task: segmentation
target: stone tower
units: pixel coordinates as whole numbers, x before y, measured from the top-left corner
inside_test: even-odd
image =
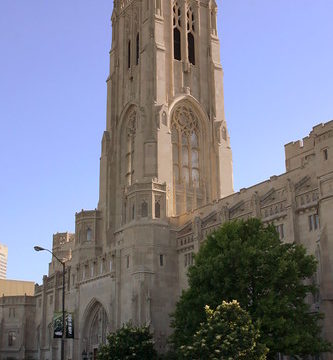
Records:
[[[107,80],[107,113],[106,130],[103,135],[100,171],[100,195],[98,209],[103,216],[103,244],[115,252],[117,279],[117,293],[115,309],[116,327],[129,320],[139,323],[150,323],[157,337],[163,339],[168,333],[169,316],[179,293],[176,249],[168,219],[173,216],[180,215],[232,193],[232,159],[229,138],[224,113],[223,90],[223,73],[221,65],[216,17],[217,9],[215,1],[161,0],[115,0],[112,18],[112,47],[110,53],[110,74]]]
[[[110,73],[107,83],[107,124],[102,143],[99,210],[104,211],[106,216],[106,229],[112,233],[132,221],[142,219],[162,219],[183,213],[232,193],[232,165],[230,143],[224,113],[222,68],[220,62],[219,43],[216,26],[216,2],[211,0],[199,1],[119,0],[114,2],[114,9],[112,17],[112,48],[110,52]]]
[[[219,43],[216,26],[216,2],[209,0],[201,1],[119,0],[114,2],[114,9],[112,17],[112,47],[110,53],[110,74],[107,80],[107,115],[106,130],[103,135],[100,171],[100,194],[98,211],[102,216],[101,246],[114,252],[116,278],[114,306],[115,327],[129,320],[135,323],[149,323],[161,343],[168,333],[169,315],[179,294],[178,279],[178,264],[176,248],[169,222],[170,217],[185,213],[233,192],[231,148],[224,114],[222,72],[219,55]]]

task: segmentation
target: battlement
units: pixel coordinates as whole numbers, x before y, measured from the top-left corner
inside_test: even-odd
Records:
[[[67,232],[63,232],[65,233],[57,233],[53,235],[53,249],[60,247],[68,243],[74,242],[75,236],[75,234]]]
[[[305,157],[315,152],[315,148],[319,140],[326,134],[333,133],[333,120],[325,123],[319,124],[313,127],[309,135],[305,137],[301,140],[291,142],[285,145],[285,152],[286,170],[289,171],[294,168],[298,167],[302,165]]]

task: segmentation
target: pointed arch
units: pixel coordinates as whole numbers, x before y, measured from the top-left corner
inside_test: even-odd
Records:
[[[170,108],[169,120],[170,119],[169,127],[171,135],[172,157],[173,179],[174,214],[180,214],[205,204],[204,188],[207,175],[205,169],[205,160],[207,156],[206,145],[207,140],[206,137],[208,126],[208,117],[194,98],[190,96],[181,96],[174,101]]]
[[[86,308],[83,315],[82,321],[81,334],[80,339],[81,337],[80,351],[92,352],[96,349],[102,344],[106,342],[108,333],[110,332],[110,318],[108,313],[102,302],[95,298],[93,298],[89,303]]]
[[[129,104],[125,108],[121,115],[120,120],[118,126],[118,136],[119,146],[120,152],[118,160],[119,172],[119,183],[129,186],[133,183],[135,168],[134,164],[135,160],[136,136],[139,129],[139,123],[140,115],[138,106],[134,104]]]

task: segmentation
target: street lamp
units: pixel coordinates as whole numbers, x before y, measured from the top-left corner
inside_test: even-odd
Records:
[[[62,329],[61,348],[61,360],[64,360],[64,352],[65,332],[65,262],[60,260],[53,252],[49,250],[39,246],[34,246],[34,250],[38,252],[41,251],[46,251],[52,254],[52,256],[62,264]]]

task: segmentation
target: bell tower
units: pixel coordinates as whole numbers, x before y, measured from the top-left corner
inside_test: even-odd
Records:
[[[217,35],[216,4],[214,0],[199,1],[195,0],[115,0],[112,18],[112,47],[110,53],[110,73],[107,83],[107,124],[102,143],[100,197],[99,208],[105,211],[108,219],[107,226],[116,229],[138,213],[140,205],[131,203],[129,192],[130,188],[141,183],[153,182],[165,188],[164,196],[151,197],[147,204],[152,217],[156,211],[167,217],[178,215],[230,194],[233,190],[231,149],[224,112],[223,89],[223,72],[220,62],[220,47]]]
[[[161,345],[169,332],[169,315],[173,310],[179,294],[178,273],[178,262],[175,242],[169,223],[169,217],[183,214],[229,194],[233,193],[232,174],[232,158],[230,144],[224,112],[223,91],[223,71],[221,66],[216,17],[217,8],[214,0],[115,0],[112,18],[112,47],[110,53],[110,72],[107,81],[107,109],[106,130],[103,135],[100,165],[100,192],[98,208],[103,217],[103,248],[113,251],[115,259],[116,283],[113,308],[116,327],[129,320],[135,323],[149,323]]]

